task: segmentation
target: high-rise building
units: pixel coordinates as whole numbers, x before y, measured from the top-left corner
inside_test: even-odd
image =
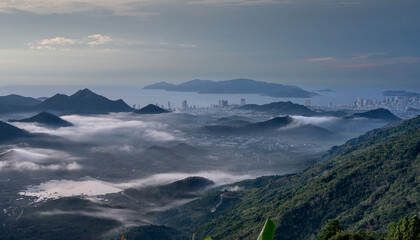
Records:
[[[311,100],[310,99],[306,99],[304,102],[304,104],[306,107],[310,107],[311,105]]]
[[[218,106],[224,108],[228,106],[228,100],[219,100]]]
[[[168,101],[167,108],[170,109],[171,109],[171,105],[170,101]]]
[[[246,99],[241,99],[240,102],[240,106],[242,106],[246,105]]]
[[[182,109],[187,110],[188,108],[187,100],[184,100],[182,103]]]

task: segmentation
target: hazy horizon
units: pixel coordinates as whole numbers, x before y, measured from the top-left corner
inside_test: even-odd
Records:
[[[66,0],[53,3],[47,0],[29,1],[18,0],[0,3],[0,27],[2,35],[0,53],[0,85],[92,85],[103,84],[144,85],[160,81],[181,82],[196,78],[222,80],[244,77],[263,81],[299,85],[311,84],[348,86],[417,89],[420,77],[419,20],[418,10],[420,3],[415,1],[372,0],[344,2],[340,0],[311,1],[307,0],[182,0],[169,2],[164,0],[87,1],[83,0]]]

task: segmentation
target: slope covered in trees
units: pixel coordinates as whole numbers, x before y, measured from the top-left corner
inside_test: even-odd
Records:
[[[220,192],[195,201],[161,215],[159,219],[162,223],[167,224],[190,234],[195,233],[197,239],[211,236],[215,239],[250,239],[258,233],[258,226],[269,216],[277,223],[275,240],[315,239],[321,232],[321,228],[331,219],[338,219],[347,231],[371,230],[383,235],[387,232],[390,223],[395,222],[407,215],[417,215],[420,210],[420,117],[413,119],[372,131],[331,151],[331,156],[325,156],[327,160],[299,174],[284,176],[263,177],[252,181],[247,181],[236,184],[248,189],[232,193],[214,212],[210,211],[220,200]]]

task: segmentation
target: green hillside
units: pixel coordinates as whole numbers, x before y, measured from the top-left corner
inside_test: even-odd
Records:
[[[220,192],[212,194],[183,206],[164,213],[157,218],[160,222],[191,234],[195,233],[196,239],[203,239],[207,236],[212,236],[212,239],[252,239],[258,234],[261,225],[268,216],[277,223],[275,240],[315,239],[320,233],[322,227],[331,219],[338,219],[344,228],[350,231],[371,230],[381,234],[386,233],[391,222],[395,222],[407,215],[418,215],[420,211],[420,117],[413,119],[391,125],[369,132],[358,138],[351,140],[342,146],[332,149],[328,156],[324,156],[325,161],[299,174],[284,176],[263,177],[252,181],[245,181],[236,185],[247,188],[245,190],[224,194],[223,201],[214,212],[210,210],[220,202]]]

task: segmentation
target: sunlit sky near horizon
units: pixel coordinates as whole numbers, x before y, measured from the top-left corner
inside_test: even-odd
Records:
[[[408,0],[210,0],[0,0],[0,86],[11,85],[98,85],[102,84],[141,85],[162,81],[177,83],[198,78],[203,79],[222,80],[245,77],[257,80],[299,85],[382,87],[380,88],[420,89],[420,1]]]

